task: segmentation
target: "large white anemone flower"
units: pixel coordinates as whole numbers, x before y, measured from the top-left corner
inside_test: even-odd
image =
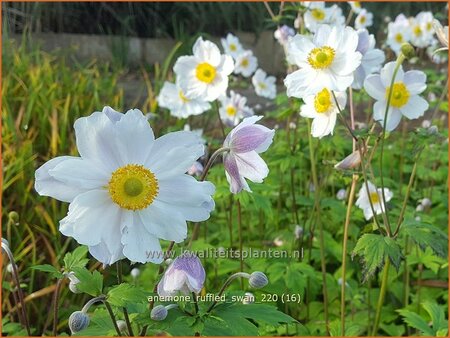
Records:
[[[70,203],[67,216],[60,221],[60,231],[65,235],[73,238],[81,244],[88,246],[91,254],[102,263],[109,265],[125,257],[134,262],[149,262],[160,263],[163,259],[159,239],[180,242],[187,237],[186,221],[202,221],[207,219],[214,207],[212,196],[215,190],[214,185],[208,182],[200,182],[185,173],[190,167],[204,152],[204,147],[199,136],[192,132],[183,131],[170,133],[156,139],[146,117],[138,110],[130,110],[125,114],[119,113],[106,106],[102,112],[96,112],[87,117],[79,118],[74,124],[77,146],[81,157],[65,156],[57,157],[47,162],[36,171],[35,189],[40,195],[52,197],[61,201]]]
[[[259,68],[255,73],[252,78],[252,83],[254,87],[255,91],[258,96],[264,97],[270,99],[274,99],[276,96],[276,78],[273,76],[268,76],[266,72]]]
[[[427,101],[418,95],[426,89],[426,77],[425,73],[415,70],[404,72],[401,66],[396,75],[392,90],[392,94],[386,122],[386,131],[392,131],[399,125],[402,115],[410,119],[416,119],[422,116],[429,106]],[[395,62],[389,62],[384,66],[379,74],[374,74],[367,77],[364,83],[364,87],[368,94],[376,100],[373,108],[374,116],[374,120],[379,122],[383,127],[386,107],[392,78],[396,64]]]
[[[211,104],[200,99],[191,99],[187,98],[181,89],[176,84],[172,83],[166,81],[163,86],[158,96],[157,100],[160,107],[166,108],[170,110],[171,115],[180,118],[186,118],[192,115],[199,115],[211,108]]]
[[[375,211],[377,215],[385,212],[385,209],[382,195],[383,191],[382,187],[377,189],[375,185],[369,181],[367,182],[369,193],[367,192],[367,188],[364,182],[358,194],[358,198],[355,204],[361,209],[362,209],[366,220],[370,220],[373,216],[373,211]],[[394,194],[388,189],[384,188],[385,197],[387,202],[391,200]],[[371,202],[374,209],[372,212]]]
[[[219,48],[213,42],[206,40],[206,41],[199,37],[193,47],[193,56],[182,56],[178,58],[174,66],[174,71],[177,76],[177,82],[185,95],[188,99],[200,98],[206,101],[214,101],[220,96],[225,94],[228,86],[228,76],[232,73],[234,66],[232,57],[228,55],[221,55]]]
[[[336,92],[335,95],[339,105],[339,108],[337,106],[331,91],[326,88],[324,88],[316,94],[308,96],[304,98],[305,103],[301,108],[300,114],[301,116],[313,119],[311,132],[311,136],[320,138],[333,133],[336,122],[337,116],[339,113],[339,109],[344,109],[346,104],[346,96],[345,92]]]
[[[287,95],[300,98],[315,94],[325,87],[334,91],[345,91],[352,83],[354,78],[353,73],[361,62],[361,53],[356,50],[358,43],[358,35],[355,30],[350,27],[343,28],[336,26],[321,25],[312,40],[307,36],[301,35],[297,35],[291,39],[288,44],[288,61],[297,65],[300,69],[290,74],[285,78],[284,83],[287,88]]]
[[[352,88],[357,89],[361,89],[363,86],[365,78],[370,74],[377,72],[381,69],[381,65],[385,60],[385,56],[383,51],[379,49],[375,49],[375,45],[376,43],[373,34],[369,34],[366,29],[361,29],[357,31],[358,35],[358,45],[357,49],[362,55],[361,63],[359,67],[355,70],[354,75],[354,81],[352,84]]]

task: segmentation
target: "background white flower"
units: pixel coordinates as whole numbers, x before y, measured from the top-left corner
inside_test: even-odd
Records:
[[[433,43],[434,37],[433,38],[434,33],[433,24],[433,16],[431,12],[421,12],[415,17],[410,20],[411,36],[411,43],[415,46],[420,48],[424,48],[429,46]]]
[[[386,44],[398,55],[399,55],[402,44],[410,41],[411,37],[410,24],[408,19],[402,14],[401,14],[396,17],[395,21],[388,24],[388,34]]]
[[[262,69],[258,69],[255,73],[252,78],[252,83],[255,89],[256,95],[270,99],[274,99],[276,96],[276,78],[273,76],[268,76]]]
[[[426,88],[426,77],[425,73],[416,70],[412,70],[405,73],[401,66],[397,73],[394,84],[386,125],[386,131],[392,131],[397,127],[403,115],[409,119],[416,119],[423,116],[429,105],[426,100],[419,96]],[[384,66],[379,74],[374,74],[367,77],[364,83],[364,87],[368,94],[376,100],[373,109],[374,114],[373,118],[383,126],[385,112],[389,91],[391,81],[396,64],[395,62],[389,62]]]
[[[125,257],[134,262],[149,262],[160,263],[163,259],[159,239],[181,242],[186,238],[187,232],[186,221],[201,221],[207,219],[214,206],[213,196],[215,187],[210,182],[199,182],[185,173],[189,168],[204,152],[204,146],[196,133],[182,131],[167,134],[155,140],[152,129],[144,115],[138,109],[130,110],[124,115],[106,106],[102,112],[96,112],[88,117],[79,118],[75,123],[76,142],[80,157],[67,156],[57,157],[47,162],[36,171],[35,189],[41,196],[49,196],[59,200],[70,203],[68,214],[60,223],[60,230],[65,236],[73,237],[78,243],[89,246],[89,251],[96,259],[105,264],[111,264]]]
[[[228,33],[226,37],[227,38],[221,38],[221,42],[222,46],[224,49],[225,53],[231,56],[235,59],[239,54],[243,52],[243,48],[238,38],[234,35],[230,33]]]
[[[230,126],[235,126],[239,123],[242,118],[247,117],[254,115],[254,110],[247,106],[247,98],[233,91],[231,91],[229,96],[219,98],[221,105],[219,111],[221,118],[223,122]]]
[[[353,72],[360,65],[361,59],[361,53],[356,50],[358,43],[358,35],[355,30],[350,27],[343,28],[334,26],[325,25],[321,25],[311,41],[310,37],[302,35],[297,35],[291,39],[288,44],[288,61],[297,65],[300,69],[290,74],[285,78],[284,83],[287,88],[287,95],[300,98],[315,94],[325,87],[334,91],[345,91],[353,82]]]
[[[363,9],[361,5],[361,2],[357,1],[348,1],[349,6],[350,5],[353,12],[359,14]]]
[[[355,27],[356,29],[360,29],[369,27],[373,25],[373,14],[365,9],[362,9],[355,19]]]
[[[197,98],[201,98],[206,101],[213,101],[225,93],[228,86],[228,77],[232,72],[234,68],[234,64],[230,55],[221,55],[218,47],[210,41],[206,41],[199,37],[193,47],[193,56],[182,56],[178,58],[174,66],[174,71],[177,76],[177,83],[187,98],[192,99]]]
[[[305,4],[307,9],[304,16],[305,27],[311,32],[316,32],[320,25],[325,24],[343,25],[346,19],[343,17],[341,8],[335,5],[328,7],[325,6],[325,2],[321,1],[312,1]]]
[[[277,29],[274,33],[274,38],[283,46],[288,42],[289,38],[293,37],[295,34],[295,30],[292,28],[286,25],[282,25],[282,26],[277,28]]]
[[[355,205],[362,209],[366,220],[370,220],[374,215],[370,204],[372,201],[373,209],[377,215],[385,212],[382,194],[383,190],[381,187],[377,189],[375,185],[369,181],[367,183],[369,190],[369,195],[367,192],[367,188],[364,182],[358,194],[358,198]],[[387,202],[391,200],[394,194],[388,189],[384,188],[385,197]]]
[[[383,51],[379,49],[375,49],[375,45],[376,43],[373,34],[369,34],[366,29],[362,29],[357,31],[358,35],[358,44],[357,51],[361,53],[362,55],[361,63],[354,73],[354,80],[352,84],[352,88],[357,89],[361,89],[363,86],[365,78],[370,74],[377,72],[381,69],[381,65],[385,60],[385,56]]]
[[[235,60],[235,64],[234,73],[236,74],[240,74],[245,77],[249,77],[250,76],[254,73],[257,68],[258,64],[257,59],[253,54],[254,53],[250,50],[245,50],[238,55]]]
[[[184,95],[182,90],[176,84],[172,83],[166,81],[163,86],[157,98],[158,103],[160,107],[166,108],[170,110],[171,115],[180,118],[187,118],[188,116],[201,114],[205,111],[209,110],[211,107],[210,103],[201,100],[201,98],[193,99],[189,99]]]
[[[333,133],[336,122],[337,114],[339,114],[339,110],[332,95],[331,91],[326,88],[324,88],[316,94],[305,97],[304,100],[305,104],[301,108],[300,114],[301,116],[313,119],[311,131],[312,136],[320,138]],[[341,110],[345,108],[346,102],[346,96],[345,92],[335,92],[338,103]]]

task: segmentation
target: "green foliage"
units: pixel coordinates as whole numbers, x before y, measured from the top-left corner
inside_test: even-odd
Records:
[[[78,290],[88,294],[95,297],[102,294],[103,286],[103,277],[99,271],[95,270],[91,272],[85,268],[81,267],[75,267],[71,270],[73,270],[76,278],[78,278],[80,282],[77,285]]]
[[[421,222],[413,220],[409,220],[404,222],[402,231],[412,239],[424,252],[427,247],[431,248],[435,254],[441,257],[448,257],[448,236],[443,231],[429,223]]]
[[[431,320],[431,327],[428,323],[428,320],[424,319],[423,317],[416,313],[405,309],[398,310],[402,317],[405,322],[411,327],[416,329],[420,331],[422,335],[443,337],[448,335],[448,321],[446,320],[444,311],[441,306],[433,302],[425,302],[421,304],[422,306],[428,314]]]
[[[111,304],[116,306],[125,307],[129,304],[143,303],[147,303],[147,293],[140,288],[130,284],[123,283],[110,289],[107,294],[107,301]]]

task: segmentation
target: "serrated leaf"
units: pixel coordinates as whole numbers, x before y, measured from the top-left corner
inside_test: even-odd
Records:
[[[421,331],[424,335],[431,336],[435,336],[435,335],[434,331],[430,328],[425,320],[420,316],[416,313],[411,311],[402,309],[403,310],[397,310],[403,318],[404,322],[411,327],[412,327]]]
[[[108,291],[107,296],[108,302],[113,305],[117,306],[124,307],[131,303],[147,303],[147,293],[140,288],[130,284],[123,283],[117,286],[116,286]]]
[[[68,252],[64,257],[64,264],[65,270],[69,272],[74,270],[72,269],[79,267],[81,267],[79,268],[85,267],[89,260],[86,257],[88,250],[89,249],[85,246],[79,246],[72,252]]]
[[[252,319],[256,321],[267,323],[267,324],[277,326],[281,323],[289,323],[296,322],[296,320],[289,316],[279,311],[276,307],[268,305],[262,304],[241,304],[237,303],[230,306],[224,308],[222,311],[228,311],[241,316],[248,319]],[[220,309],[217,309],[216,315],[220,317]]]
[[[364,263],[364,269],[365,279],[366,279],[373,275],[377,269],[383,266],[387,256],[398,271],[402,256],[400,247],[393,238],[375,234],[364,234],[358,241],[351,256],[358,255],[362,256]]]
[[[422,302],[422,307],[427,311],[430,316],[432,320],[433,325],[433,329],[436,333],[439,331],[443,330],[448,329],[448,323],[446,319],[445,320],[445,315],[444,311],[438,304],[430,302]]]
[[[103,277],[96,269],[92,273],[84,267],[76,267],[71,270],[75,273],[75,276],[81,281],[77,285],[77,289],[80,291],[88,294],[95,297],[102,294],[103,284]]]
[[[51,273],[53,277],[58,278],[63,278],[64,275],[55,267],[51,265],[47,264],[43,264],[45,265],[40,265],[32,266],[31,269]]]
[[[448,257],[448,238],[447,234],[431,224],[423,222],[419,222],[414,220],[406,220],[403,225],[403,232],[411,237],[411,238],[424,252],[427,247],[430,247],[435,254],[441,257]]]

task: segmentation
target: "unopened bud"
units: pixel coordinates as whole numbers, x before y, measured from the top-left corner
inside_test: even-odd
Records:
[[[336,197],[339,200],[345,200],[347,196],[347,190],[342,188],[343,189],[341,189],[337,192]]]
[[[416,54],[414,48],[411,44],[407,43],[403,43],[401,46],[401,51],[404,56],[409,59],[413,58],[415,55]]]
[[[137,279],[138,278],[140,274],[140,270],[137,268],[133,268],[130,273],[130,274],[133,279]]]
[[[90,322],[90,318],[89,318],[88,314],[82,311],[76,311],[71,314],[68,321],[68,324],[72,334],[76,333],[88,327]]]
[[[244,296],[244,298],[242,302],[242,303],[246,305],[251,304],[255,302],[255,297],[252,293],[248,292],[246,292]]]
[[[423,207],[425,208],[429,208],[432,204],[431,200],[428,198],[423,198],[420,202]]]
[[[296,239],[300,239],[302,236],[304,231],[302,227],[300,225],[296,225],[294,230],[294,234]]]
[[[69,283],[69,287],[70,291],[76,294],[82,293],[78,290],[77,284],[80,282],[78,278],[76,277],[74,272],[70,272],[67,274],[67,278],[71,281]]]
[[[422,204],[419,204],[416,208],[416,212],[420,212],[424,211],[424,208]]]
[[[360,166],[361,162],[361,158],[359,150],[353,152],[341,161],[334,166],[336,169],[341,170],[347,170],[354,169]]]
[[[125,321],[123,320],[118,320],[116,321],[117,327],[118,327],[120,332],[126,332],[127,328],[127,325]]]
[[[8,215],[8,217],[10,221],[13,225],[17,225],[19,222],[19,214],[15,211],[11,211]]]
[[[262,288],[268,284],[268,279],[266,275],[262,272],[258,271],[256,271],[252,273],[249,278],[249,285],[252,287],[257,289]]]
[[[161,305],[157,305],[151,310],[151,314],[150,315],[151,319],[156,321],[160,321],[164,320],[167,316],[168,315],[168,311],[165,306]]]
[[[438,130],[437,126],[433,125],[429,127],[428,130],[428,134],[433,135],[434,135],[438,134]]]

